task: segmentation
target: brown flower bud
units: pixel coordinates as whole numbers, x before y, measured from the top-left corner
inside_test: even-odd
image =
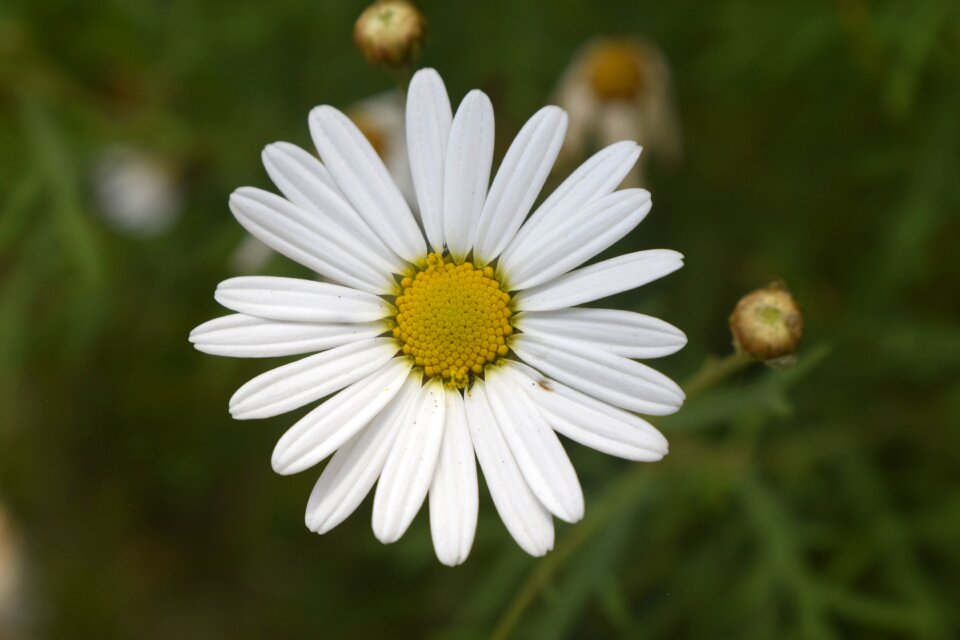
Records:
[[[790,358],[795,352],[803,331],[803,315],[795,299],[783,285],[776,283],[755,290],[741,298],[729,319],[730,327],[737,351],[746,353],[754,358],[775,364],[785,358]]]
[[[359,17],[354,27],[354,39],[364,56],[371,62],[394,68],[399,68],[409,65],[418,55],[422,47],[426,33],[426,22],[422,14],[412,3],[405,0],[378,0],[368,7]]]

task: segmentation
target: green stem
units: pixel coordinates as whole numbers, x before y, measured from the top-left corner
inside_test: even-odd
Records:
[[[595,504],[589,515],[558,544],[551,554],[540,561],[520,589],[498,623],[492,635],[493,640],[505,640],[510,637],[523,615],[538,595],[575,551],[626,505],[631,504],[647,485],[648,471],[644,465],[635,465],[631,471],[621,477]],[[720,359],[708,359],[684,386],[688,399],[708,390],[744,368],[753,361],[742,354],[735,353]]]
[[[746,354],[736,352],[720,359],[709,358],[701,367],[683,386],[688,398],[699,394],[711,388],[744,368],[754,360]]]
[[[407,96],[407,90],[414,71],[412,63],[408,63],[392,71],[393,78],[397,85],[402,101],[405,103]]]

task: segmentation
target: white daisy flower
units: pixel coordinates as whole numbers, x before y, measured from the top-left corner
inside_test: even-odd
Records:
[[[556,91],[557,103],[568,112],[570,121],[568,141],[562,152],[566,156],[578,158],[597,145],[605,146],[622,139],[636,140],[649,153],[668,162],[677,162],[681,154],[681,137],[673,100],[670,69],[662,52],[651,42],[639,38],[627,39],[595,38],[579,50],[563,75]],[[642,171],[640,165],[627,180],[635,184],[642,184]]]
[[[485,93],[471,90],[453,115],[443,81],[433,69],[419,70],[410,84],[406,112],[409,159],[420,215],[413,214],[371,144],[345,114],[327,105],[314,108],[308,122],[322,161],[293,145],[275,142],[264,150],[264,165],[284,197],[253,188],[240,188],[230,198],[231,210],[242,225],[274,249],[327,277],[332,283],[277,277],[238,277],[219,284],[215,299],[236,313],[198,326],[189,338],[201,352],[238,357],[272,357],[318,352],[258,376],[240,388],[229,403],[236,419],[268,418],[326,398],[282,436],[271,457],[274,470],[283,475],[307,470],[332,455],[309,498],[305,522],[312,531],[325,533],[353,512],[376,483],[372,523],[376,538],[387,544],[401,537],[428,496],[433,541],[439,561],[452,566],[465,561],[473,542],[479,507],[475,455],[500,516],[519,546],[540,557],[554,546],[553,516],[572,523],[583,517],[584,502],[578,479],[557,433],[609,454],[633,460],[656,461],[668,452],[665,437],[635,413],[661,415],[676,412],[685,397],[676,383],[634,359],[667,355],[685,345],[685,334],[660,320],[629,311],[577,307],[649,282],[682,267],[682,255],[670,250],[641,251],[581,266],[631,231],[650,211],[650,194],[642,189],[615,190],[641,154],[635,142],[619,142],[599,152],[580,167],[525,220],[558,155],[568,116],[554,105],[543,108],[524,125],[489,184],[494,143],[493,109]]]

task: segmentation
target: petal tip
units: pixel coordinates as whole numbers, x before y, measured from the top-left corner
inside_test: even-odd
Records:
[[[266,165],[268,159],[274,157],[280,153],[281,149],[279,148],[280,142],[274,142],[266,144],[261,151],[261,158]]]
[[[343,114],[337,109],[329,105],[319,105],[310,110],[308,117],[308,123],[312,131],[316,128],[324,129],[330,125],[332,120],[337,118]]]
[[[308,506],[305,515],[305,525],[310,531],[319,535],[323,535],[336,525],[329,525],[329,514],[322,514],[319,509],[312,509]]]
[[[543,117],[558,118],[564,120],[568,118],[567,112],[562,108],[556,105],[548,105],[541,108],[539,112]]]
[[[273,471],[279,475],[291,475],[297,472],[287,451],[280,448],[279,442],[271,457],[271,467]]]
[[[335,527],[337,523],[336,520],[332,522],[326,519],[322,520],[324,521],[319,522],[314,530],[317,534],[322,535],[327,533]]]
[[[259,189],[253,187],[245,186],[236,189],[231,193],[228,199],[228,206],[233,214],[238,217],[248,215],[247,208],[256,204]]]
[[[392,530],[383,529],[375,526],[373,530],[376,538],[383,544],[391,544],[397,542],[401,536],[399,532]]]
[[[311,109],[308,115],[309,118],[319,118],[337,109],[329,105],[324,104],[322,105],[317,105]]]
[[[449,553],[445,553],[437,552],[437,556],[438,560],[442,565],[453,568],[462,565],[466,560],[468,556],[467,554],[462,554],[455,552],[451,554]]]
[[[231,407],[229,410],[231,417],[235,420],[249,420],[261,417],[251,410],[240,407],[236,408]]]
[[[468,104],[477,103],[482,107],[492,109],[492,103],[488,95],[480,89],[471,89],[466,95],[463,100],[463,103]]]
[[[429,67],[425,67],[415,72],[410,82],[410,87],[413,87],[415,83],[429,82],[434,83],[438,82],[442,85],[442,78],[435,68]]]

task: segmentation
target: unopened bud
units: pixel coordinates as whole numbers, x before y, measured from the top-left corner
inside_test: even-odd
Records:
[[[782,284],[772,284],[747,294],[739,301],[732,314],[729,321],[735,347],[738,351],[746,353],[752,357],[773,364],[787,361],[795,352],[803,331],[803,315],[795,299]]]
[[[368,7],[360,16],[355,24],[354,33],[355,42],[367,59],[376,64],[381,64],[394,68],[399,68],[409,65],[417,56],[421,50],[426,33],[426,23],[422,14],[412,3],[405,0],[379,0]]]

